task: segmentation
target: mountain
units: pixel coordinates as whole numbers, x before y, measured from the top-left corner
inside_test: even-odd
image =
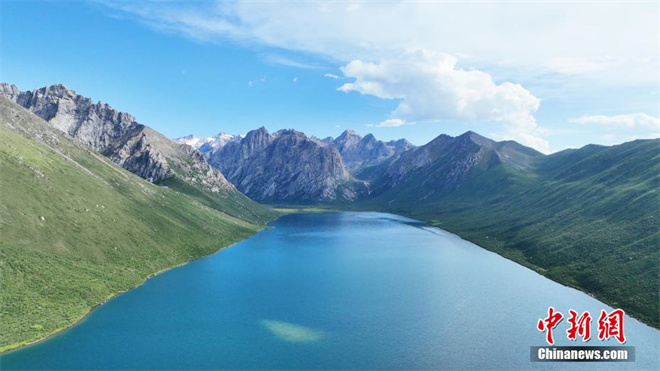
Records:
[[[174,139],[175,142],[193,147],[199,151],[208,158],[211,154],[230,142],[240,141],[241,137],[242,136],[223,133],[220,133],[214,136],[205,138],[200,138],[193,135],[190,135]]]
[[[640,140],[609,147],[591,145],[546,156],[512,141],[496,142],[469,132],[455,138],[441,135],[426,145],[404,153],[400,157],[362,171],[357,177],[368,181],[371,194],[350,207],[399,213],[422,219],[531,268],[559,282],[582,290],[615,307],[621,307],[628,313],[656,327],[660,325],[660,285],[658,279],[660,275],[660,219],[657,214],[660,197],[660,140]]]
[[[660,140],[640,140],[609,147],[592,145],[547,156],[513,141],[494,141],[471,131],[456,137],[441,135],[424,145],[416,148],[405,140],[382,142],[370,135],[362,137],[349,129],[336,138],[316,139],[294,130],[281,130],[271,134],[263,127],[242,137],[223,134],[205,139],[191,136],[172,141],[136,122],[133,117],[78,95],[61,85],[25,92],[4,84],[0,92],[58,128],[132,172],[212,208],[251,223],[268,220],[273,214],[244,197],[239,191],[259,201],[288,204],[324,204],[346,209],[388,211],[422,219],[520,263],[558,282],[578,288],[654,326],[660,326],[660,219],[657,214],[660,197]]]
[[[342,156],[345,165],[351,172],[359,168],[377,164],[391,157],[415,147],[406,140],[402,139],[395,141],[391,141],[386,143],[376,139],[372,134],[368,134],[363,138],[350,129],[348,129],[331,142],[325,141],[330,145],[334,145]]]
[[[73,138],[52,123],[44,120],[0,94],[0,185],[2,201],[0,205],[0,268],[2,272],[2,288],[0,292],[0,351],[15,348],[63,329],[78,321],[92,308],[118,293],[139,285],[148,277],[162,270],[212,253],[251,235],[263,227],[263,219],[252,212],[253,217],[238,218],[199,202],[196,197],[151,183],[122,168],[91,148],[88,143]],[[119,123],[125,120],[112,113]],[[122,135],[133,137],[127,129]],[[69,125],[62,121],[57,124]]]
[[[294,130],[281,130],[271,135],[264,127],[250,132],[239,141],[230,141],[209,156],[208,162],[218,169],[240,190],[253,199],[266,202],[296,203],[307,203],[349,201],[356,199],[359,185],[353,182],[350,175],[344,166],[342,159],[336,148],[325,146],[319,141]]]
[[[619,306],[643,321],[658,326],[659,299],[660,223],[657,213],[660,190],[660,140],[638,141],[610,147],[590,145],[583,148],[546,155],[513,141],[494,141],[470,131],[456,137],[441,135],[421,147],[414,147],[404,140],[384,143],[369,135],[362,137],[349,129],[336,138],[316,139],[295,131],[282,131],[271,135],[263,128],[249,133],[243,140],[229,143],[209,157],[210,163],[218,168],[241,190],[256,199],[276,203],[331,204],[335,208],[388,211],[415,217],[452,232],[533,269],[559,282],[581,289],[614,306]],[[320,163],[334,163],[336,167],[322,167]],[[300,174],[310,175],[300,182]]]
[[[362,138],[349,128],[336,138],[317,139],[294,130],[281,130],[271,135],[264,127],[253,131],[242,137],[221,133],[216,136],[203,139],[192,135],[175,139],[177,143],[184,144],[197,149],[202,153],[212,166],[218,169],[241,191],[255,200],[273,203],[302,204],[352,202],[368,190],[364,183],[354,178],[351,174],[361,169],[376,165],[415,147],[404,139],[387,142],[377,140],[371,133]]]
[[[91,99],[80,95],[63,85],[55,85],[29,91],[21,91],[15,86],[2,83],[0,87],[0,94],[12,100],[82,143],[110,158],[113,162],[149,181],[158,184],[165,184],[180,191],[194,196],[200,201],[211,207],[218,208],[239,218],[259,218],[264,221],[269,219],[270,211],[245,197],[215,169],[209,165],[200,153],[189,146],[176,143],[150,128],[137,122],[135,118],[129,114],[117,111],[107,104],[99,102],[95,104]]]
[[[390,195],[396,195],[398,201],[402,201],[402,196],[406,196],[405,200],[412,203],[421,202],[429,198],[442,197],[445,193],[462,189],[473,195],[478,193],[502,191],[503,187],[515,185],[516,178],[524,178],[536,163],[543,157],[541,153],[512,141],[496,142],[470,131],[456,138],[446,135],[441,135],[425,145],[405,152],[378,165],[358,171],[356,177],[370,181],[372,197],[384,194],[382,197],[386,198]],[[499,178],[497,183],[483,183],[476,180],[480,178]],[[497,191],[494,187],[500,187]]]

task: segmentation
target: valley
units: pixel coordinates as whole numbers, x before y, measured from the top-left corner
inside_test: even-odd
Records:
[[[210,254],[245,238],[264,228],[266,222],[279,214],[249,200],[230,186],[215,193],[185,193],[173,188],[155,185],[114,164],[108,159],[4,97],[0,96],[0,185],[2,200],[0,207],[0,266],[2,270],[0,351],[5,351],[24,345],[66,328],[81,319],[92,308],[119,293],[139,285],[148,277],[164,269]]]
[[[39,339],[74,323],[96,305],[119,292],[135,287],[155,272],[209,254],[251,235],[283,213],[294,211],[355,210],[382,211],[413,217],[458,235],[563,284],[577,288],[658,328],[660,238],[657,205],[660,195],[660,140],[639,140],[609,147],[592,145],[546,155],[512,141],[497,142],[470,131],[456,137],[442,134],[421,147],[402,139],[385,142],[347,130],[335,138],[319,139],[291,129],[269,132],[263,127],[240,136],[222,133],[206,139],[191,136],[172,140],[103,103],[95,103],[61,84],[24,92],[2,83],[2,210],[2,266],[5,279],[2,299],[3,333],[0,345],[4,351]]]
[[[660,326],[660,287],[657,279],[660,275],[660,219],[656,213],[660,197],[660,140],[639,140],[611,147],[592,145],[546,155],[512,141],[497,142],[470,131],[456,137],[441,135],[423,146],[416,147],[406,142],[405,149],[391,151],[386,155],[372,149],[393,144],[376,141],[371,134],[363,138],[348,129],[335,139],[320,140],[295,133],[317,147],[335,151],[334,162],[343,165],[344,182],[340,183],[323,183],[330,194],[351,196],[325,198],[314,195],[256,198],[273,205],[294,207],[318,206],[331,209],[385,211],[422,219],[526,266],[560,283],[577,288],[614,306],[620,306],[633,316],[656,327]],[[214,150],[205,152],[204,147],[197,146],[207,157],[222,154],[222,148],[256,147],[254,154],[244,151],[240,161],[231,158],[230,174],[257,168],[269,182],[256,188],[252,182],[236,183],[239,189],[257,194],[261,191],[275,192],[303,173],[302,169],[282,167],[282,158],[299,155],[290,148],[281,148],[279,153],[251,145],[254,132],[250,132],[243,138],[236,136],[225,146],[207,138],[206,145]],[[346,166],[340,152],[362,160]],[[375,141],[378,146],[366,146],[361,143]],[[219,169],[226,171],[227,167],[220,162]],[[273,136],[286,135],[282,130]]]

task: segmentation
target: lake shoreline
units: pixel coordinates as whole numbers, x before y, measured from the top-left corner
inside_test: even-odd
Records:
[[[73,328],[89,317],[94,311],[105,304],[109,301],[125,293],[133,290],[143,285],[153,278],[161,274],[176,268],[180,267],[197,260],[203,259],[218,253],[252,237],[258,233],[271,227],[266,226],[255,233],[231,244],[220,248],[213,252],[175,265],[164,268],[149,275],[141,282],[134,286],[118,292],[109,295],[104,300],[90,308],[84,315],[66,327],[58,329],[38,339],[30,341],[11,344],[4,347],[0,348],[0,355],[5,355],[51,339]]]
[[[537,266],[530,262],[524,259],[519,259],[514,256],[505,255],[501,252],[491,249],[472,239],[453,232],[448,229],[444,229],[432,224],[432,221],[421,218],[417,216],[403,214],[391,213],[395,215],[399,215],[424,222],[427,225],[433,228],[444,231],[473,244],[485,250],[493,253],[532,271],[541,276],[561,285],[578,291],[603,303],[616,309],[620,307],[608,302],[611,300],[609,299],[588,291],[577,285],[570,284],[570,282],[556,279],[550,276],[545,273],[545,268]],[[660,331],[660,326],[637,316],[624,310],[626,315],[647,326],[656,330]]]
[[[18,343],[9,345],[0,351],[0,355],[8,354],[45,341],[61,334],[71,329],[82,322],[88,317],[97,309],[112,299],[137,288],[143,285],[151,279],[170,270],[183,266],[191,262],[207,258],[248,239],[254,236],[265,229],[273,228],[267,225],[266,227],[247,237],[230,245],[221,248],[211,253],[162,269],[147,276],[142,282],[135,286],[113,294],[91,308],[80,318],[65,328],[59,329],[39,339],[24,343]],[[470,243],[486,251],[497,255],[505,259],[521,266],[545,278],[561,285],[565,287],[570,288],[599,301],[606,305],[610,305],[603,299],[578,287],[554,279],[544,274],[538,270],[528,262],[522,262],[504,255],[494,250],[489,249],[469,239],[463,237],[451,231],[435,226],[429,221],[401,213],[384,212],[388,214],[400,216],[420,221],[429,227],[449,234],[455,237]],[[314,208],[310,209],[301,207],[299,208],[278,208],[284,215],[292,213],[321,213],[326,212],[330,213],[339,212],[383,212],[376,210],[349,210]],[[626,312],[627,316],[655,330],[660,331],[660,329],[645,321]]]
[[[310,368],[349,369],[354,367],[410,369],[419,366],[434,370],[449,365],[455,369],[487,368],[495,358],[500,368],[543,368],[543,364],[529,364],[529,346],[543,343],[544,335],[536,329],[537,320],[551,305],[565,314],[568,308],[595,313],[612,308],[578,290],[558,283],[448,231],[408,217],[378,212],[332,212],[324,213],[292,213],[270,224],[268,228],[219,255],[212,254],[168,273],[111,303],[60,337],[0,357],[6,369],[126,369],[219,369]],[[627,316],[629,346],[637,346],[638,365],[656,369],[658,349],[653,346],[660,337],[660,332]],[[455,344],[472,344],[486,353],[486,358],[466,358]],[[559,346],[576,344],[561,336],[557,340]],[[484,337],[478,344],[471,343],[477,332]],[[406,326],[390,326],[403,321]],[[261,349],[255,358],[254,349]]]

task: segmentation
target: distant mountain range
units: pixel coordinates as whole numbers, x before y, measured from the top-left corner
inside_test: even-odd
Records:
[[[25,92],[1,83],[2,123],[2,190],[4,199],[1,212],[2,259],[11,263],[4,273],[2,296],[23,304],[2,308],[3,322],[11,324],[8,335],[0,340],[0,348],[39,337],[77,319],[81,312],[104,296],[127,288],[157,269],[203,254],[253,232],[277,214],[252,200],[278,205],[312,205],[336,209],[389,211],[422,219],[500,254],[564,284],[576,287],[656,327],[660,326],[660,140],[639,140],[610,147],[593,145],[546,155],[512,141],[494,141],[471,131],[456,137],[441,135],[422,146],[413,146],[404,139],[386,142],[347,130],[336,138],[319,139],[291,129],[270,133],[263,127],[241,135],[220,134],[206,139],[190,136],[171,140],[104,103],[95,103],[60,84]],[[35,266],[44,271],[49,282],[68,282],[67,286],[43,292],[38,281],[24,279]],[[110,223],[98,207],[113,204],[113,221],[122,220],[120,228]],[[113,280],[97,285],[91,271],[113,276]],[[50,303],[41,311],[24,311],[40,300]],[[83,296],[83,305],[65,298]],[[49,319],[49,326],[40,325],[39,316]],[[35,234],[36,245],[22,236]],[[74,307],[75,316],[60,310]],[[57,295],[58,290],[72,295]]]
[[[324,204],[333,208],[387,211],[415,217],[452,232],[527,266],[555,280],[590,293],[607,303],[624,308],[631,314],[656,326],[660,325],[660,264],[660,214],[660,140],[639,140],[611,147],[593,145],[546,155],[513,141],[494,141],[470,131],[456,137],[441,135],[418,148],[403,140],[384,143],[369,135],[361,137],[348,129],[337,138],[315,139],[293,130],[284,130],[270,134],[263,128],[249,132],[244,138],[233,137],[207,151],[197,144],[213,166],[221,170],[236,187],[254,199],[275,204],[313,205]]]
[[[218,169],[241,191],[253,199],[261,202],[303,204],[355,202],[361,195],[368,194],[368,184],[356,178],[352,175],[361,169],[378,164],[390,158],[396,158],[402,153],[415,147],[404,139],[387,142],[377,140],[371,133],[362,138],[352,130],[347,130],[335,139],[329,137],[322,140],[307,136],[303,133],[295,130],[281,130],[271,134],[263,127],[241,136],[221,133],[213,137],[202,139],[191,135],[176,139],[176,142],[189,145],[199,150],[207,159],[210,164]]]
[[[442,135],[425,145],[403,153],[400,157],[360,171],[354,176],[371,184],[371,195],[348,207],[394,212],[422,219],[531,268],[557,281],[580,289],[656,327],[660,325],[660,213],[660,139],[634,141],[610,147],[593,145],[559,152],[547,156],[512,141],[496,142],[470,132],[454,138]]]

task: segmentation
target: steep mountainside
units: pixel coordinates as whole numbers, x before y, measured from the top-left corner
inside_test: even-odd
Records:
[[[344,167],[340,154],[335,148],[323,146],[319,141],[306,137],[303,133],[292,130],[282,130],[270,135],[263,127],[247,134],[242,140],[229,142],[209,157],[209,163],[220,170],[237,188],[255,200],[271,202],[300,203],[351,201],[357,197],[356,184],[352,182],[349,174]]]
[[[415,147],[404,139],[387,142],[379,141],[371,134],[362,137],[349,129],[336,138],[318,139],[293,130],[282,130],[272,134],[262,128],[250,132],[245,137],[228,135],[223,133],[204,139],[191,135],[175,139],[176,143],[185,144],[199,150],[208,160],[211,165],[217,168],[239,189],[255,200],[278,203],[302,204],[352,202],[368,189],[364,183],[355,179],[351,174],[365,168],[379,164],[388,159],[397,158],[402,153]]]
[[[348,129],[338,137],[332,141],[326,141],[327,144],[336,147],[342,156],[345,165],[349,171],[354,171],[359,168],[378,164],[387,159],[415,147],[404,139],[395,141],[385,142],[378,140],[371,134],[362,137],[358,135],[352,130]]]
[[[0,268],[2,275],[2,288],[0,292],[0,352],[44,337],[79,320],[94,306],[120,292],[136,286],[149,276],[166,268],[209,254],[249,236],[263,227],[261,218],[243,220],[204,205],[192,197],[162,186],[155,185],[123,169],[87,146],[0,95],[0,237]]]
[[[511,141],[495,142],[471,131],[457,137],[442,135],[425,145],[406,152],[379,165],[364,169],[356,174],[358,178],[370,181],[371,187],[371,196],[392,194],[402,197],[401,190],[414,198],[407,202],[420,202],[430,197],[440,197],[445,192],[455,191],[464,188],[474,193],[493,192],[496,186],[502,191],[505,187],[515,185],[514,178],[519,180],[529,175],[534,165],[543,157],[541,153]],[[500,179],[497,183],[484,184],[470,181],[480,176]]]
[[[200,201],[211,207],[215,207],[240,218],[249,219],[255,217],[262,220],[270,219],[270,211],[246,198],[230,184],[219,171],[211,167],[199,153],[188,146],[174,142],[148,127],[137,123],[133,116],[120,112],[101,102],[94,104],[90,99],[77,94],[63,85],[55,85],[29,91],[22,92],[15,86],[2,83],[0,87],[0,93],[19,104],[59,129],[106,156],[124,168],[153,183],[166,184],[182,192],[193,195]]]
[[[423,219],[532,268],[556,281],[576,287],[655,326],[660,325],[660,264],[660,219],[657,214],[660,197],[660,140],[641,140],[610,147],[592,145],[547,156],[513,142],[495,142],[469,132],[456,138],[441,136],[426,145],[405,153],[400,157],[359,173],[358,177],[369,180],[371,195],[352,207],[391,211]]]

